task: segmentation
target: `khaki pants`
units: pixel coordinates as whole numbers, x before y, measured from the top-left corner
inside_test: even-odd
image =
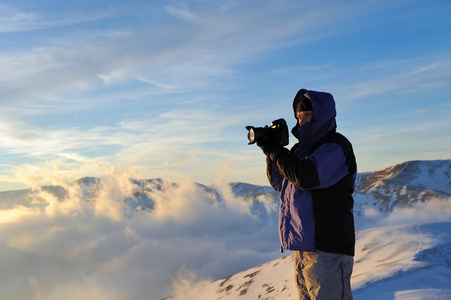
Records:
[[[351,289],[350,281],[353,265],[353,257],[347,255],[331,253],[315,250],[311,251],[294,251],[295,278],[300,300],[353,300]]]

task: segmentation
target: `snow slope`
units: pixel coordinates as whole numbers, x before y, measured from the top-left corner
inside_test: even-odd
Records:
[[[451,299],[451,222],[443,223],[411,224],[370,229],[359,232],[357,238],[355,262],[352,280],[354,299],[370,300],[391,299]],[[168,299],[174,300],[231,299],[250,300],[261,299],[296,299],[297,295],[293,278],[293,255],[290,254],[247,270],[198,287],[183,295],[179,295]]]

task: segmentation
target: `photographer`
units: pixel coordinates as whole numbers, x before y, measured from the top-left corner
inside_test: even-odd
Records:
[[[357,167],[351,143],[342,135],[336,132],[336,116],[335,103],[332,94],[301,89],[293,100],[293,109],[297,124],[291,131],[298,141],[290,151],[273,138],[267,138],[256,141],[267,157],[267,174],[270,184],[275,190],[280,191],[279,230],[282,248],[294,251],[295,277],[300,299],[316,300],[352,299],[350,280],[352,271],[355,242],[355,234],[353,214],[353,194]]]

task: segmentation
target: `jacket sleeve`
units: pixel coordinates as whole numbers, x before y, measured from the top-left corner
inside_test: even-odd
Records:
[[[300,188],[307,189],[319,186],[320,182],[318,173],[314,164],[312,160],[308,159],[301,159],[290,153],[288,149],[280,146],[272,149],[268,154],[268,158],[273,162],[273,166],[279,174]]]
[[[266,172],[269,182],[271,185],[276,191],[280,191],[282,186],[283,177],[277,170],[274,165],[274,164],[268,156],[266,159],[267,167]]]
[[[268,154],[269,159],[273,162],[274,167],[280,175],[284,177],[297,186],[303,189],[320,189],[327,188],[335,184],[348,174],[348,167],[346,164],[346,157],[341,146],[336,143],[324,143],[305,159],[301,159],[290,153],[286,148],[280,147],[273,149]]]

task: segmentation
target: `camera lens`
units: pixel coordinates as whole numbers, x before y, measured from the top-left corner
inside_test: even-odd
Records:
[[[252,128],[250,128],[248,134],[248,139],[251,143],[255,142],[255,136],[254,129]]]

